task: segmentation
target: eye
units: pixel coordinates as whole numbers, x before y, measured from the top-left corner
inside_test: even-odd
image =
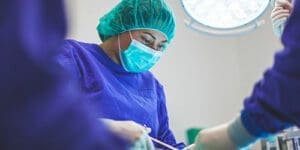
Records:
[[[159,51],[163,51],[167,48],[167,44],[160,44],[159,46],[158,44],[158,49]]]
[[[146,35],[142,35],[144,36],[141,36],[142,40],[145,45],[151,45],[153,43],[154,39],[151,37]]]

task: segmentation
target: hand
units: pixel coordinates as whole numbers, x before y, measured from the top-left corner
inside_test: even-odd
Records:
[[[290,9],[288,10],[292,11],[294,2],[294,0],[276,0],[275,6],[279,7],[283,7],[285,9]]]
[[[150,138],[146,132],[144,132],[144,134],[131,146],[129,150],[155,150],[154,145]]]
[[[292,11],[293,7],[290,1],[286,0],[277,0],[275,6],[273,10],[272,9],[271,18],[272,22],[273,30],[276,36],[281,37],[282,34],[285,26],[286,21],[290,15]]]
[[[122,136],[128,139],[133,142],[135,142],[146,132],[146,128],[138,124],[133,121],[119,121],[108,119],[100,119],[106,124],[107,124],[112,131],[113,132]]]
[[[271,16],[272,22],[273,24],[277,22],[278,20],[282,20],[284,18],[288,18],[290,15],[292,11],[293,7],[290,1],[286,0],[277,0],[274,8],[272,11]]]

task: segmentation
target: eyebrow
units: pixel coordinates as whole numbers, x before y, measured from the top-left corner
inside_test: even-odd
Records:
[[[143,32],[144,34],[148,34],[149,35],[154,39],[156,40],[156,37],[152,34],[148,32]],[[161,42],[166,43],[169,41],[165,40]]]

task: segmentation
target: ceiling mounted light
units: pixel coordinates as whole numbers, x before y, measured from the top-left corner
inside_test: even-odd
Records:
[[[187,14],[190,16],[190,20],[185,22],[186,24],[200,31],[212,34],[223,35],[234,34],[243,32],[248,31],[257,27],[261,25],[264,22],[259,20],[259,19],[264,13],[268,7],[269,3],[269,0],[182,0],[182,4]]]

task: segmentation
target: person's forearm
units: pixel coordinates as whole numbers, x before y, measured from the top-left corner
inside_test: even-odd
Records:
[[[205,129],[201,131],[196,139],[195,146],[195,150],[233,150],[239,148],[245,147],[252,143],[257,139],[253,136],[246,130],[241,121],[240,116],[238,116],[233,120],[227,123],[217,126],[210,128]]]
[[[230,150],[228,149],[232,150],[236,148],[235,146],[230,139],[227,131],[228,127],[228,124],[225,124],[214,127],[205,129],[199,133],[199,134],[196,139],[195,146],[195,150]]]
[[[230,141],[232,141],[236,147],[241,148],[248,146],[250,144],[255,142],[258,138],[250,134],[248,130],[247,130],[242,122],[240,114],[239,116],[234,119],[234,120],[229,123],[227,130],[228,136],[229,134]]]

